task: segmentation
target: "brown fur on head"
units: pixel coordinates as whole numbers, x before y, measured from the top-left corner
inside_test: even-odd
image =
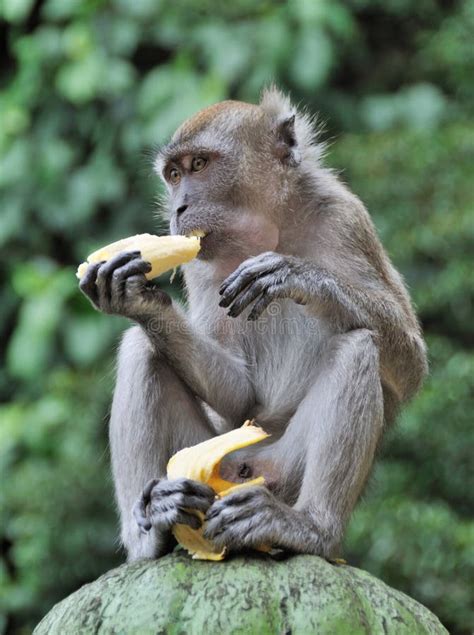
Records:
[[[167,185],[167,203],[171,233],[187,234],[198,229],[208,234],[202,242],[201,259],[212,260],[223,255],[242,258],[276,248],[279,236],[279,224],[287,207],[291,183],[300,177],[300,166],[314,163],[318,156],[318,147],[314,142],[314,133],[310,120],[304,115],[297,113],[287,98],[274,88],[264,92],[259,106],[237,101],[224,101],[204,109],[186,121],[177,129],[170,142],[159,153],[155,166]],[[193,168],[195,158],[204,159],[205,165],[197,171]]]
[[[200,111],[181,124],[175,132],[172,138],[173,142],[181,142],[200,133],[208,127],[213,125],[227,116],[231,117],[237,113],[246,111],[250,114],[251,111],[255,116],[258,116],[258,106],[244,102],[232,100],[226,100],[212,105]]]

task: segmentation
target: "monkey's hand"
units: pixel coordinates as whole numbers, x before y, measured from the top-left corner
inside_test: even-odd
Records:
[[[80,288],[96,308],[104,313],[118,315],[138,320],[155,315],[160,308],[171,305],[171,298],[165,293],[146,279],[145,274],[151,270],[151,264],[142,259],[139,251],[120,252],[108,261],[90,264],[80,282]]]
[[[190,479],[182,478],[170,480],[164,479],[153,479],[148,482],[133,509],[133,515],[142,532],[148,532],[153,526],[160,531],[166,531],[176,524],[185,524],[195,529],[201,526],[201,519],[190,510],[197,510],[204,513],[209,509],[215,498],[215,492],[207,485]]]
[[[218,290],[222,297],[219,306],[224,307],[229,307],[228,316],[237,317],[255,300],[254,305],[248,316],[249,321],[257,319],[272,301],[276,299],[290,298],[299,304],[305,304],[310,301],[311,294],[308,283],[309,279],[314,283],[318,275],[313,264],[297,258],[272,252],[266,252],[243,262],[224,282]]]

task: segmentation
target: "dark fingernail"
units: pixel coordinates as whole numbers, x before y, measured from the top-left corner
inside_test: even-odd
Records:
[[[228,305],[228,300],[226,298],[222,298],[219,303],[219,306],[222,307],[226,307],[227,303]]]

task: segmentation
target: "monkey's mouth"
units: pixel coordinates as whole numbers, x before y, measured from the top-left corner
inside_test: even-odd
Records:
[[[198,254],[197,258],[207,260],[212,254],[213,250],[212,246],[213,242],[213,232],[211,231],[208,232],[204,230],[200,229],[195,229],[185,233],[186,237],[200,237],[200,242],[201,248]]]
[[[195,229],[186,233],[185,236],[189,238],[194,237],[205,238],[207,234],[204,230],[200,229]]]

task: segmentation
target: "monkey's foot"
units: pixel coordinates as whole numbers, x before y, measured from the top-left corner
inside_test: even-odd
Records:
[[[133,509],[133,514],[141,530],[146,532],[155,527],[160,530],[167,530],[176,524],[186,524],[197,530],[203,523],[198,515],[190,510],[194,510],[204,513],[208,510],[215,498],[215,492],[206,485],[190,479],[182,478],[170,480],[164,479],[153,479],[148,482]]]
[[[282,511],[282,505],[265,486],[253,486],[238,491],[214,502],[206,514],[206,523],[204,533],[205,538],[213,541],[217,546],[235,550],[247,547],[257,547],[263,544],[277,544],[280,530],[278,518]]]

